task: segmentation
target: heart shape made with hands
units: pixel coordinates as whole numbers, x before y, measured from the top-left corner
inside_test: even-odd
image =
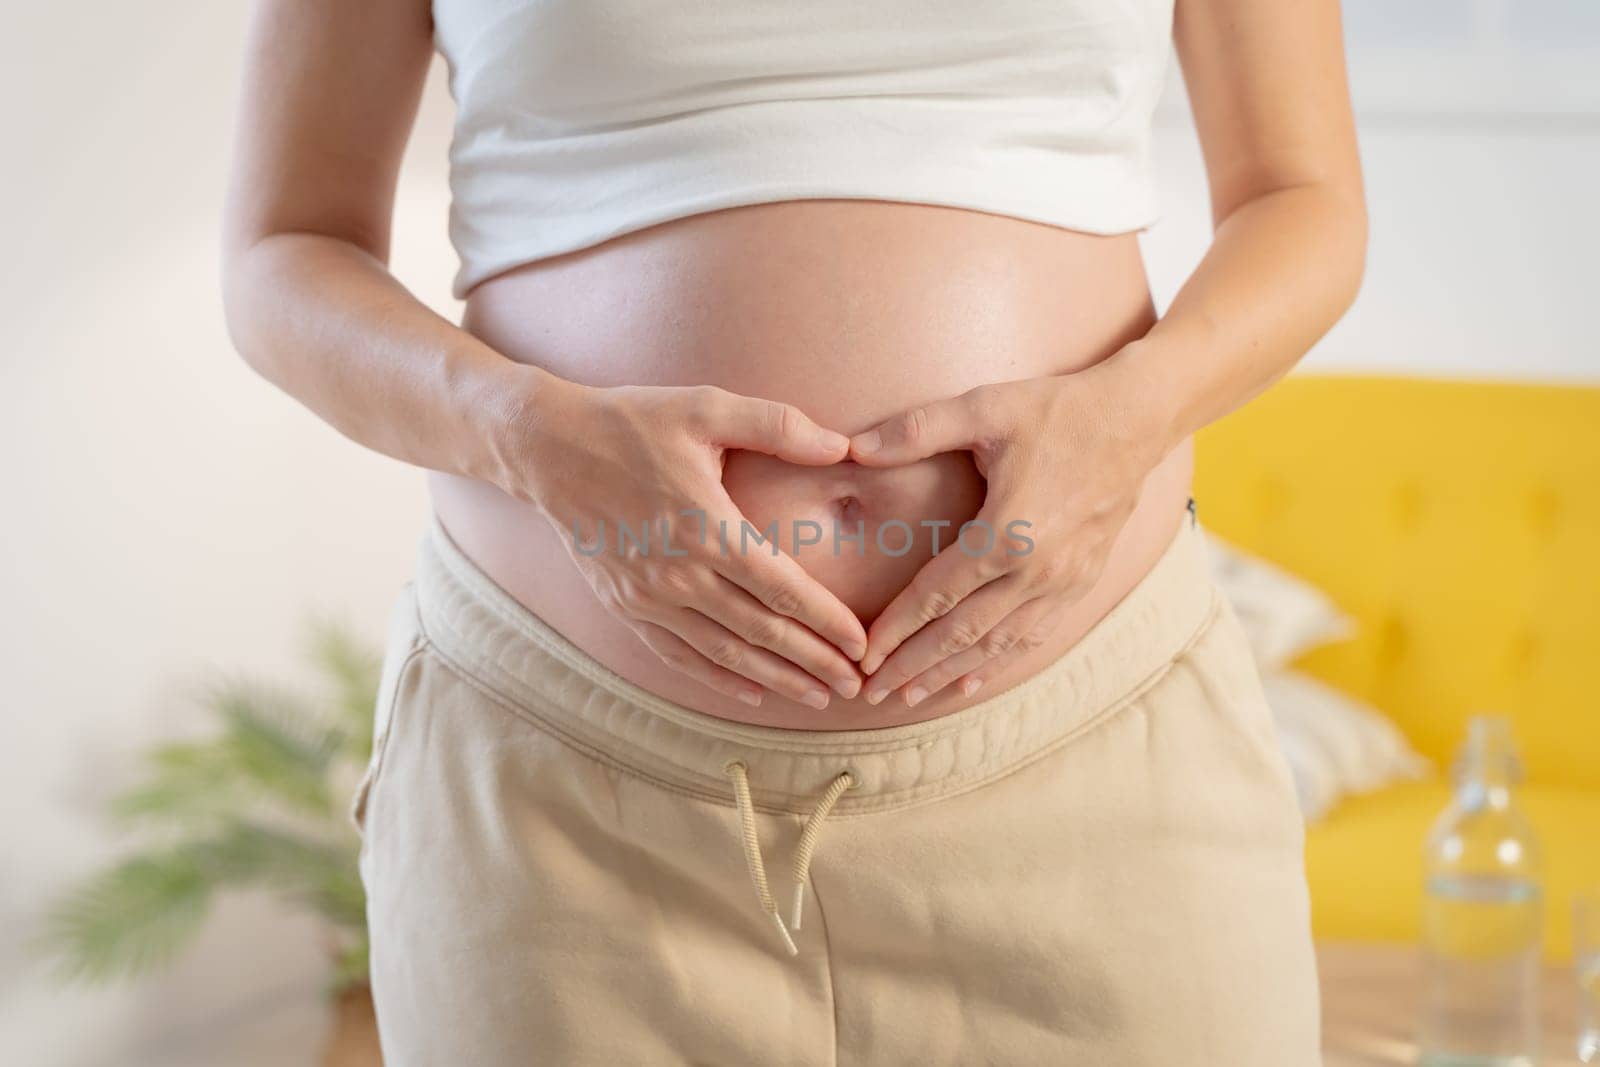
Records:
[[[766,488],[767,497],[736,501],[760,518],[786,518],[808,508],[813,547],[845,517],[856,523],[853,555],[825,550],[809,562],[796,550],[795,560],[857,615],[866,630],[867,646],[858,661],[868,704],[876,704],[898,689],[909,707],[951,685],[968,697],[1005,665],[1046,644],[1068,610],[1098,581],[1117,536],[1140,500],[1144,482],[1164,452],[1160,435],[1121,417],[1127,408],[1100,388],[1106,379],[1077,375],[1001,383],[911,408],[845,440],[819,428],[826,459],[848,460],[795,476],[810,482],[806,492],[783,494],[776,480]],[[882,535],[892,527],[898,536],[891,546]],[[1064,529],[1071,537],[1049,537]]]
[[[971,520],[982,506],[985,484],[969,452],[954,452],[905,463],[868,467],[848,457],[826,466],[799,465],[759,453],[733,452],[726,457],[722,483],[746,520],[758,531],[777,529],[779,548],[794,557],[805,571],[845,604],[868,629],[888,604],[910,584],[918,572],[964,523]]]

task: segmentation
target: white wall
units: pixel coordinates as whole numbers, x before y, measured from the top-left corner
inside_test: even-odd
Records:
[[[1362,122],[1361,143],[1368,196],[1371,233],[1366,278],[1355,306],[1301,365],[1311,370],[1400,372],[1439,376],[1600,381],[1600,341],[1590,323],[1600,252],[1600,122],[1544,118],[1483,121],[1453,117],[1380,116]],[[1157,300],[1168,301],[1205,250],[1210,225],[1203,170],[1191,125],[1164,121],[1157,133],[1164,218],[1143,241]]]
[[[206,667],[292,671],[300,623],[313,609],[340,612],[376,637],[426,511],[418,475],[348,444],[251,374],[227,346],[215,286],[215,232],[243,21],[240,3],[171,0],[160,9],[101,1],[92,5],[19,5],[10,15],[0,79],[0,125],[10,142],[0,213],[7,250],[0,299],[8,343],[0,368],[0,444],[5,456],[0,550],[0,1018],[0,1063],[79,1065],[281,1064],[306,1062],[320,1037],[320,955],[314,929],[254,900],[230,900],[198,950],[172,975],[148,986],[108,993],[59,990],[42,980],[22,947],[43,904],[64,882],[114,852],[119,843],[95,818],[96,805],[125,772],[129,752],[193,723],[180,691]],[[1583,325],[1600,237],[1593,200],[1600,133],[1591,119],[1485,122],[1462,116],[1387,118],[1364,133],[1375,229],[1368,283],[1357,310],[1311,358],[1312,365],[1500,375],[1595,376],[1597,347]],[[449,109],[436,79],[402,188],[395,270],[436,306],[449,311],[443,167]],[[1168,123],[1160,136],[1167,218],[1146,237],[1156,290],[1168,296],[1203,249],[1208,230],[1198,158],[1183,125]]]
[[[0,313],[8,341],[0,369],[0,445],[5,455],[0,551],[0,983],[0,1063],[169,1067],[309,1063],[321,1039],[323,964],[317,929],[253,898],[229,899],[197,950],[172,974],[152,984],[108,992],[59,989],[42,978],[26,945],[42,906],[64,882],[114,853],[120,842],[95,814],[111,787],[126,779],[131,752],[195,724],[184,690],[212,668],[304,677],[295,658],[304,620],[317,610],[343,615],[375,638],[406,569],[426,509],[420,474],[353,447],[256,377],[229,349],[218,301],[216,228],[243,27],[243,5],[186,0],[159,5],[32,5],[8,9],[7,60],[0,64],[0,125],[8,140],[0,225],[7,238]],[[395,262],[433,298],[446,296],[451,254],[439,223],[442,123],[432,121],[416,146],[426,160],[407,181]]]
[[[1600,381],[1600,348],[1586,314],[1600,270],[1600,3],[1583,0],[1343,0],[1352,96],[1357,109],[1371,227],[1367,275],[1356,306],[1302,364],[1308,369]],[[1174,70],[1159,112],[1157,152],[1165,217],[1143,240],[1158,301],[1168,301],[1205,249],[1210,229],[1204,175],[1181,84]]]

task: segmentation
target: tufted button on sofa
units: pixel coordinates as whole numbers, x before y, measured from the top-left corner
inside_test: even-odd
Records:
[[[1470,714],[1490,710],[1511,715],[1527,773],[1521,796],[1544,844],[1547,872],[1546,951],[1554,959],[1570,956],[1570,896],[1579,884],[1600,883],[1600,388],[1297,373],[1198,437],[1196,492],[1200,522],[1219,536],[1295,572],[1325,590],[1361,625],[1358,637],[1312,651],[1295,666],[1373,704],[1388,714],[1439,770],[1435,777],[1348,799],[1308,830],[1307,857],[1315,932],[1325,937],[1411,941],[1419,930],[1423,837],[1450,793],[1444,776]]]

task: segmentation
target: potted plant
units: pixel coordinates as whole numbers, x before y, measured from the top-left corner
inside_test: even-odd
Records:
[[[318,915],[326,925],[330,950],[329,992],[336,1020],[325,1060],[326,1067],[380,1064],[370,995],[364,891],[357,867],[359,839],[347,815],[349,792],[370,758],[372,714],[382,659],[339,626],[323,623],[313,627],[307,650],[322,684],[316,695],[303,695],[283,686],[247,678],[229,678],[206,686],[202,698],[217,727],[204,739],[163,744],[147,752],[139,779],[111,800],[109,815],[135,833],[142,845],[70,889],[49,913],[42,944],[67,976],[96,983],[136,977],[171,962],[200,929],[215,893],[242,888],[270,892]]]

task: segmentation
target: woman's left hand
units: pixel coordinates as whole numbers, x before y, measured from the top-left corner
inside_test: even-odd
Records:
[[[1055,629],[1065,609],[1091,589],[1101,574],[1113,544],[1136,505],[1146,476],[1168,451],[1161,428],[1133,404],[1121,375],[1105,362],[1074,374],[981,386],[955,397],[906,411],[852,438],[851,459],[866,466],[887,467],[913,462],[942,452],[970,450],[987,484],[985,503],[960,540],[950,531],[950,544],[931,559],[870,626],[863,667],[868,702],[876,704],[899,688],[911,707],[954,682],[967,697],[1014,659],[1041,646]]]

